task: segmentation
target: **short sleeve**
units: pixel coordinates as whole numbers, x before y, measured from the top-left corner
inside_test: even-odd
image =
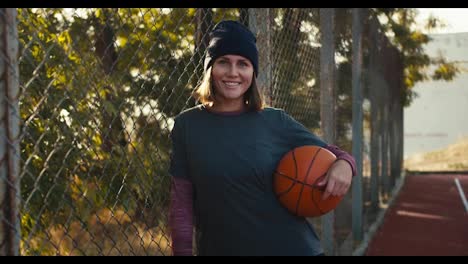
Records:
[[[281,118],[284,130],[287,136],[292,148],[295,148],[300,146],[309,145],[315,145],[321,147],[325,147],[327,144],[303,125],[288,114],[284,110],[280,110]]]
[[[174,177],[189,179],[189,175],[186,145],[185,128],[183,123],[180,118],[175,118],[174,125],[170,135],[172,146],[170,157],[170,164],[169,173]]]

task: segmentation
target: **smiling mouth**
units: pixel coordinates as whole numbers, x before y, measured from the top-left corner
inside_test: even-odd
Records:
[[[241,83],[239,82],[222,82],[228,87],[235,87],[240,86]]]

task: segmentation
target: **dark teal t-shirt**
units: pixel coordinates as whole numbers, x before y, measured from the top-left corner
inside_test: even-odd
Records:
[[[273,174],[280,159],[293,148],[304,145],[315,145],[323,147],[327,144],[282,110],[274,108],[266,108],[259,112],[246,112],[235,115],[225,115],[211,112],[200,105],[183,112],[176,117],[171,137],[173,144],[170,172],[174,177],[182,177],[191,181],[194,189],[194,207],[196,227],[198,255],[315,255],[323,253],[319,240],[310,223],[304,218],[295,216],[282,206],[275,196],[273,189]]]

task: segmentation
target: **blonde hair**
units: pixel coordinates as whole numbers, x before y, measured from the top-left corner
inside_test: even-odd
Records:
[[[215,89],[212,82],[212,76],[211,71],[212,67],[209,67],[205,73],[202,81],[200,85],[196,89],[194,96],[198,101],[205,105],[211,104],[215,102]],[[258,88],[255,77],[254,75],[251,85],[245,93],[244,96],[244,104],[247,105],[249,111],[259,111],[265,108],[265,102],[262,94]]]

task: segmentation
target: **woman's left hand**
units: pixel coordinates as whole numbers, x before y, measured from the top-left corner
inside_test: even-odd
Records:
[[[342,196],[346,194],[351,184],[352,178],[352,170],[351,166],[347,161],[343,160],[338,160],[333,163],[323,180],[316,184],[319,186],[326,186],[325,192],[322,197],[323,200],[327,199],[331,195],[338,196]]]

